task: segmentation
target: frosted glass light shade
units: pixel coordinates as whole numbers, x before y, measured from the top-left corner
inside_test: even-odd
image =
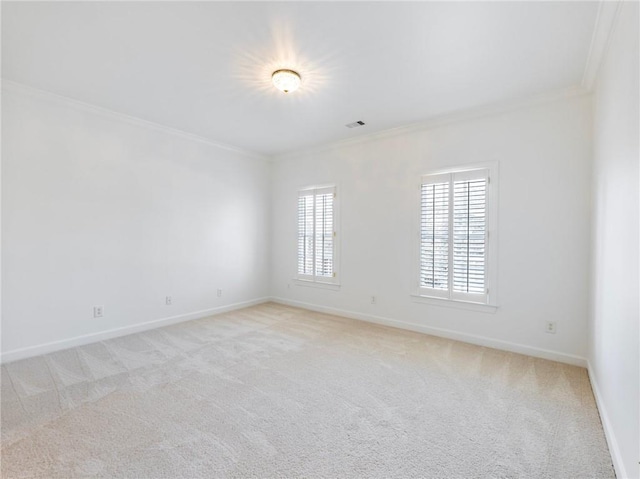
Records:
[[[282,91],[286,93],[294,91],[300,86],[301,80],[300,76],[297,72],[290,70],[284,69],[275,71],[272,75],[272,82],[275,87]]]

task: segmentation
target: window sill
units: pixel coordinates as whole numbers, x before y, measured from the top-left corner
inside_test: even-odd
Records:
[[[331,290],[337,291],[340,290],[341,285],[337,283],[332,283],[316,281],[303,280],[294,278],[293,283],[299,286],[308,287]]]
[[[495,313],[499,307],[492,305],[456,300],[433,297],[415,294],[411,294],[413,302],[460,309],[489,313]]]

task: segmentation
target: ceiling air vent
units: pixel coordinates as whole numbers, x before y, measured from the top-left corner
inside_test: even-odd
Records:
[[[354,128],[362,126],[363,126],[366,124],[362,121],[357,121],[346,125],[346,127],[350,128]]]

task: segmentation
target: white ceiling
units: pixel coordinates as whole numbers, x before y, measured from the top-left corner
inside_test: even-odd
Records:
[[[580,84],[585,68],[598,7],[596,2],[356,2],[352,3],[90,2],[54,3],[2,2],[2,66],[4,78],[253,151],[271,155],[420,121],[475,106],[524,97]],[[277,68],[291,68],[300,72],[304,81],[299,91],[287,95],[270,86],[270,73]],[[350,130],[343,125],[358,120],[366,121],[366,127]]]

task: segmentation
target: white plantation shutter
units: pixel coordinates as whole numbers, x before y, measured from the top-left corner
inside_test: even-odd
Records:
[[[321,277],[333,277],[333,238],[334,234],[333,209],[333,205],[334,193],[332,192],[316,193],[315,198],[316,206],[315,249],[315,275]]]
[[[473,170],[475,171],[457,173],[453,174],[453,269],[452,274],[453,296],[462,299],[476,300],[485,297],[487,293],[486,278],[487,205],[488,175],[486,170]]]
[[[313,276],[314,256],[314,197],[313,192],[300,192],[298,200],[298,275],[304,275]]]
[[[488,249],[488,201],[489,169],[478,169],[423,177],[421,188],[419,291],[423,295],[483,303],[487,303],[488,295],[487,255]]]
[[[424,181],[421,188],[420,274],[420,288],[430,288],[433,292],[440,291],[448,292],[449,287],[449,183],[447,177],[434,176]]]
[[[335,218],[334,212],[335,196],[335,188],[329,187],[316,189],[300,190],[298,198],[298,277],[305,280],[325,282],[335,282],[335,230],[334,226]]]

